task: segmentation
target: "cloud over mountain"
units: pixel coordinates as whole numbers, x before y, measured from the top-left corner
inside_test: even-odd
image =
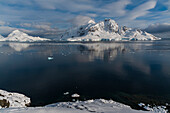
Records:
[[[93,18],[97,21],[101,20],[105,18],[111,18],[117,21],[121,25],[126,25],[130,27],[143,28],[150,24],[157,23],[170,23],[170,2],[167,0],[159,1],[161,0],[141,0],[137,2],[134,0],[26,0],[28,1],[20,0],[0,0],[0,29],[7,27],[6,31],[0,31],[1,34],[5,34],[11,29],[23,29],[36,32],[34,31],[40,32],[46,34],[50,35],[54,35],[58,30],[59,29],[63,30],[73,26],[78,26],[86,23],[89,19]],[[44,24],[42,23],[50,23],[50,25]]]
[[[152,24],[145,29],[147,31],[153,33],[167,32],[170,32],[170,23],[161,23],[163,24],[159,23],[155,23],[157,24]]]

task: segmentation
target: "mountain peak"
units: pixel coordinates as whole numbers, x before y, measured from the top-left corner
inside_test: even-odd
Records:
[[[91,20],[88,21],[88,24],[96,24],[96,22],[95,21],[91,19]]]
[[[21,31],[17,29],[13,31],[11,32],[13,33],[21,33]],[[22,31],[22,33],[23,33],[23,32]]]
[[[110,21],[115,21],[110,18],[105,18],[104,20],[105,22]]]
[[[21,32],[21,31],[17,29],[12,32]]]
[[[119,26],[118,25],[115,20],[109,18],[108,20],[107,17],[104,21],[104,23],[106,23],[115,25]]]
[[[22,32],[21,31],[17,29],[18,30],[15,30],[7,36],[10,37],[14,37],[12,36],[19,37],[21,36],[25,35],[23,36],[28,36],[26,33]]]
[[[105,20],[100,22],[96,24],[97,25],[92,27],[92,28],[96,27],[94,28],[99,27],[97,29],[103,30],[107,32],[118,32],[119,27],[117,23],[113,20],[109,18],[109,19],[106,18]]]

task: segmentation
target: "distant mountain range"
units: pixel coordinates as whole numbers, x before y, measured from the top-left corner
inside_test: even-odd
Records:
[[[91,20],[85,25],[81,25],[83,26],[73,28],[68,30],[56,39],[54,40],[61,41],[81,41],[79,42],[86,41],[130,41],[134,40],[135,41],[140,40],[144,41],[145,40],[159,40],[162,38],[159,38],[151,34],[146,32],[139,29],[135,29],[129,28],[125,26],[119,26],[114,20],[110,19],[104,19],[106,20],[97,23],[93,20]],[[34,37],[30,36],[27,34],[18,30],[16,30],[14,31],[7,36],[9,37],[4,38],[4,37],[0,35],[0,41],[7,41],[24,42],[30,42],[45,41],[49,41],[51,40],[46,38]]]

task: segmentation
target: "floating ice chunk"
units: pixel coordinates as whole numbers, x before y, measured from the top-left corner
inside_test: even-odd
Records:
[[[74,94],[70,97],[77,98],[81,96],[78,94]]]
[[[48,57],[48,60],[53,60],[55,58],[51,57]]]
[[[137,104],[141,107],[146,105],[143,103]]]
[[[64,95],[68,95],[69,93],[70,92],[65,92]]]

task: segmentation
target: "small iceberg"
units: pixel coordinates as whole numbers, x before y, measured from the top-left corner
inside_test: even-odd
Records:
[[[65,92],[64,95],[69,95],[69,92]]]
[[[79,98],[81,96],[78,94],[73,94],[71,97],[75,98]]]
[[[54,59],[53,57],[49,56],[48,59],[50,61]]]

